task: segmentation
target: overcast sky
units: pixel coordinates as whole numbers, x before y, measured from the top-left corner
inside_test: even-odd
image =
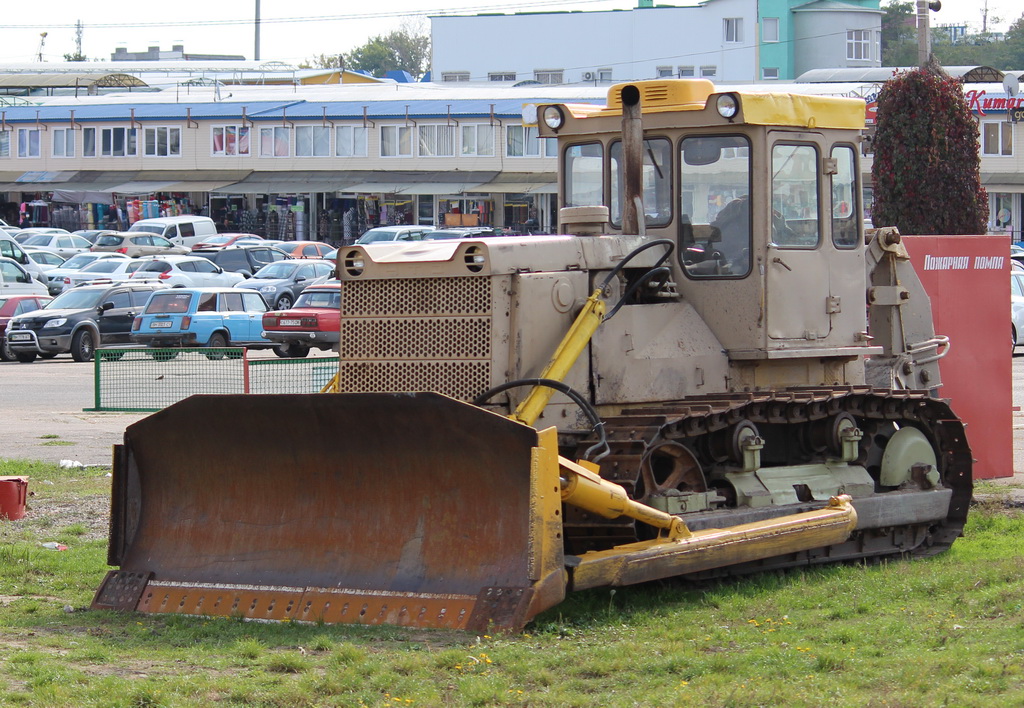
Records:
[[[76,52],[76,21],[83,22],[82,51],[88,58],[108,60],[119,45],[131,52],[145,51],[151,45],[169,51],[174,44],[183,44],[187,53],[243,55],[248,61],[254,58],[254,30],[255,0],[224,2],[177,0],[167,3],[145,2],[127,4],[93,0],[47,0],[33,13],[31,4],[20,5],[24,12],[7,12],[10,22],[0,25],[0,62],[35,62],[40,50],[40,33],[47,32],[42,52],[44,61],[62,61],[64,55]],[[500,3],[490,0],[392,0],[378,3],[356,0],[261,0],[261,59],[296,64],[317,55],[345,53],[377,34],[385,34],[409,21],[429,34],[429,15],[520,12],[626,9],[637,6],[635,0],[593,0],[589,2],[510,0]],[[942,10],[932,14],[932,25],[966,23],[974,30],[980,30],[986,0],[942,0]],[[1018,0],[987,0],[990,32],[1004,30],[1022,13]],[[495,52],[517,52],[515,37],[495,37]],[[684,0],[665,4],[683,5],[692,4]]]

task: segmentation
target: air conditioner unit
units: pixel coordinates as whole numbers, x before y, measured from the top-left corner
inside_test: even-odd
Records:
[[[583,73],[582,77],[584,81],[590,81],[595,80],[596,76],[595,72],[588,71]]]

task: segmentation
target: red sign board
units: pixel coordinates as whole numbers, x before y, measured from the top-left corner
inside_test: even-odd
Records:
[[[950,337],[950,351],[939,363],[943,384],[938,395],[949,400],[953,411],[965,422],[968,441],[975,459],[974,479],[1013,476],[1012,401],[1012,360],[1009,338],[1011,329],[1010,312],[1009,239],[1005,236],[902,236],[903,241],[931,302],[936,333]]]

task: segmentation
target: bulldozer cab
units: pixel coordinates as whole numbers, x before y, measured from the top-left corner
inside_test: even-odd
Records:
[[[676,243],[675,278],[682,295],[695,306],[734,360],[771,358],[780,352],[851,348],[862,352],[864,247],[858,146],[863,125],[863,105],[854,99],[719,91],[707,80],[657,80],[611,87],[606,107],[561,104],[538,106],[539,135],[559,140],[562,206],[607,205],[606,233],[624,233],[624,212],[638,196],[640,231],[653,238],[670,238]],[[643,122],[640,154],[631,159],[637,163],[638,195],[625,195],[629,160],[623,141],[623,94],[636,93]],[[737,329],[736,319],[757,324]]]

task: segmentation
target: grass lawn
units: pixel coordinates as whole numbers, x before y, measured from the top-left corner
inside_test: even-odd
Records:
[[[524,634],[499,636],[339,625],[263,624],[236,620],[96,612],[85,609],[107,568],[104,511],[110,483],[105,470],[66,470],[42,464],[0,460],[0,475],[29,474],[32,509],[24,520],[0,522],[0,706],[806,706],[1024,706],[1024,512],[995,500],[974,507],[966,532],[950,552],[928,560],[820,568],[764,575],[695,587],[673,582],[577,593],[530,624]],[[60,543],[68,550],[51,550],[42,543]]]

